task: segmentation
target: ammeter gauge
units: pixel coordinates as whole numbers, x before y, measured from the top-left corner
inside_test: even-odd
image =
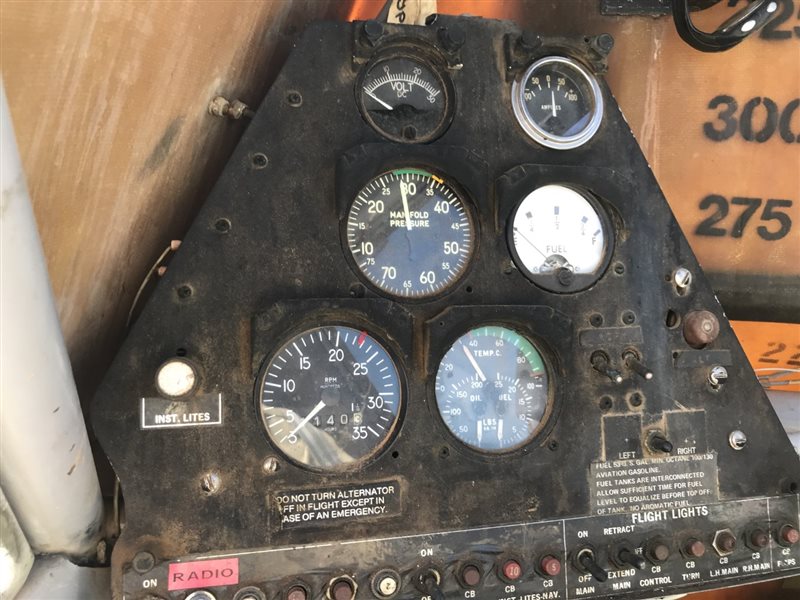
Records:
[[[350,207],[346,227],[347,245],[358,268],[368,281],[382,291],[396,297],[423,298],[439,294],[451,286],[466,271],[473,249],[475,236],[471,217],[465,203],[454,189],[442,178],[424,170],[407,168],[394,170],[377,176],[365,185]]]
[[[536,189],[523,198],[512,215],[508,232],[511,251],[518,268],[537,285],[553,292],[573,292],[585,289],[597,281],[607,266],[610,257],[611,227],[607,215],[591,195],[563,185],[547,185]]]
[[[260,379],[259,400],[260,413],[269,438],[278,449],[295,462],[317,470],[338,470],[373,457],[388,443],[398,423],[402,398],[401,385],[397,367],[384,347],[367,332],[344,326],[324,326],[305,331],[286,341],[269,360]]]
[[[572,59],[558,56],[552,56],[537,60],[529,66],[520,79],[514,82],[512,89],[512,101],[514,112],[524,131],[537,142],[549,148],[564,150],[575,148],[585,143],[597,132],[603,118],[603,99],[597,79],[587,69]]]
[[[370,64],[358,84],[357,95],[362,114],[367,122],[383,136],[394,141],[409,143],[424,143],[438,137],[448,127],[451,117],[450,105],[451,99],[450,86],[436,69],[420,58],[399,55],[382,58]]]
[[[446,426],[455,437],[472,449],[492,453],[506,452],[524,446],[539,432],[544,424],[550,404],[547,371],[542,356],[534,344],[520,333],[504,326],[485,326],[470,331],[455,341],[441,361],[435,380],[435,393],[439,412]]]

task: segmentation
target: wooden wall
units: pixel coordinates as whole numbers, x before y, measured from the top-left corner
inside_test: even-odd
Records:
[[[257,106],[284,60],[297,33],[314,18],[345,19],[348,6],[336,0],[266,1],[187,0],[178,2],[152,1],[1,1],[0,8],[2,72],[62,324],[79,387],[85,402],[120,343],[133,298],[147,271],[171,239],[180,238],[217,177],[245,125],[209,116],[208,102],[219,93]]]

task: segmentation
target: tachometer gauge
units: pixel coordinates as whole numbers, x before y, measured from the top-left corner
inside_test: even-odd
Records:
[[[437,137],[445,130],[451,118],[449,88],[443,76],[421,59],[404,56],[392,56],[377,61],[368,66],[364,77],[360,80],[357,92],[362,114],[369,124],[384,136],[394,141],[409,143],[427,142]]]
[[[611,228],[606,214],[590,195],[562,185],[546,185],[533,191],[522,199],[512,216],[509,228],[509,241],[513,257],[520,270],[537,285],[554,292],[572,292],[585,289],[597,281],[606,267],[610,256]]]
[[[417,169],[398,169],[375,177],[360,191],[349,209],[346,228],[347,244],[354,260],[363,275],[380,290],[396,297],[421,298],[437,295],[452,285],[466,271],[474,244],[473,224],[468,210],[456,191],[441,178],[426,171]]]
[[[549,402],[548,375],[542,356],[532,342],[512,329],[500,326],[486,326],[472,330],[458,339],[446,353],[439,366],[435,383],[435,393],[439,412],[445,424],[455,437],[472,449],[492,453],[506,452],[524,446],[540,431],[548,414]]]
[[[512,90],[512,103],[515,114],[524,131],[537,142],[550,148],[563,150],[577,147],[587,142],[597,131],[601,123],[603,114],[603,100],[598,81],[585,68],[572,59],[556,56],[538,59],[526,70],[520,80],[514,82]]]
[[[391,357],[381,344],[366,332],[343,326],[323,326],[300,333],[284,343],[271,358],[265,368],[260,382],[259,403],[261,416],[269,438],[278,449],[295,462],[317,470],[335,470],[345,468],[374,456],[388,443],[397,424],[402,397],[398,371]]]

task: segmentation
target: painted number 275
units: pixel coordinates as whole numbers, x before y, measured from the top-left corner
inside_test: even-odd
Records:
[[[784,238],[790,231],[792,227],[792,221],[790,215],[784,210],[793,206],[792,200],[776,199],[768,199],[765,204],[761,198],[734,197],[729,201],[723,196],[716,194],[711,194],[700,200],[699,207],[700,211],[713,210],[713,212],[699,223],[695,230],[695,234],[701,236],[742,238],[752,217],[762,208],[758,219],[761,223],[756,229],[758,236],[767,241],[775,241]],[[740,212],[730,227],[717,226],[729,215],[732,207],[741,208]]]

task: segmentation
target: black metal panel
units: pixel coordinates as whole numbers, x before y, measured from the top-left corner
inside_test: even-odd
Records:
[[[191,587],[168,590],[169,568],[185,556],[237,555],[237,582],[205,584],[218,598],[232,598],[240,586],[261,586],[272,600],[296,580],[306,581],[313,598],[324,597],[326,580],[348,573],[363,587],[374,569],[385,565],[412,577],[422,565],[401,542],[376,554],[373,539],[435,534],[448,538],[425,555],[444,574],[447,597],[462,597],[457,571],[466,556],[477,552],[485,580],[475,598],[509,597],[494,560],[517,555],[530,581],[519,589],[538,593],[549,589],[533,566],[546,551],[562,561],[565,576],[582,577],[573,559],[584,537],[564,520],[592,517],[586,531],[601,563],[618,536],[603,531],[659,509],[635,502],[635,490],[623,491],[622,475],[613,485],[627,504],[603,505],[603,469],[636,472],[635,460],[668,482],[703,468],[699,495],[666,502],[667,508],[732,503],[693,517],[692,526],[709,546],[723,523],[743,539],[747,528],[763,522],[775,538],[779,526],[798,523],[795,496],[773,499],[783,512],[779,521],[765,514],[767,500],[739,501],[797,493],[800,464],[611,94],[602,83],[606,116],[595,138],[570,152],[543,149],[524,135],[512,112],[508,76],[538,56],[567,53],[600,72],[604,64],[591,39],[541,39],[541,45],[520,52],[520,30],[506,22],[440,16],[431,27],[387,27],[383,41],[365,41],[358,23],[319,23],[306,30],[108,373],[92,407],[95,430],[122,482],[127,525],[113,552],[115,594],[181,599]],[[396,359],[405,385],[403,423],[385,452],[368,464],[337,474],[312,473],[288,461],[270,445],[256,408],[256,378],[262,362],[291,332],[333,322],[375,330]],[[469,271],[450,291],[431,300],[407,302],[383,298],[363,282],[347,253],[342,224],[348,202],[368,178],[396,165],[422,167],[447,176],[461,188],[477,225],[477,244]],[[488,457],[466,449],[447,432],[438,415],[432,385],[438,362],[454,339],[473,326],[507,323],[530,336],[542,349],[553,382],[551,415],[544,430],[529,444],[509,454]],[[517,270],[508,245],[505,222],[525,189],[553,182],[582,186],[598,197],[614,235],[608,266],[596,283],[583,292],[555,294],[538,287]],[[454,89],[452,124],[439,139],[425,146],[382,141],[361,117],[354,93],[360,70],[372,53],[395,41],[441,45],[440,28],[462,28],[466,43],[456,51],[435,50],[446,56]],[[140,399],[158,396],[153,377],[161,363],[178,353],[200,367],[196,395],[222,394],[222,425],[141,430]],[[346,511],[295,527],[287,520],[284,496],[384,488],[388,510],[367,515]],[[629,597],[649,597],[677,586],[708,587],[792,573],[794,565],[773,560],[768,568],[717,579],[683,580],[682,559],[668,563],[673,579],[636,586]],[[703,350],[690,349],[681,331],[681,318],[695,310],[711,311],[720,323],[719,336]],[[324,545],[303,558],[253,563],[248,554],[298,545]],[[601,350],[624,378],[617,384],[591,367],[592,356]],[[676,548],[685,534],[679,521],[665,518],[657,531]],[[675,443],[668,458],[646,447],[652,432],[662,432]],[[623,364],[624,352],[633,350],[654,374],[642,379]],[[719,390],[708,385],[708,373],[724,357],[729,379]],[[678,293],[671,275],[681,265],[695,276],[688,292]],[[630,542],[644,551],[655,530],[639,527]],[[734,451],[728,435],[739,428],[748,435],[747,447]],[[156,570],[142,568],[134,558],[143,551],[155,555]],[[585,598],[629,592],[601,584]],[[420,597],[422,592],[407,581],[400,597]],[[782,547],[773,539],[769,547],[777,556]]]

